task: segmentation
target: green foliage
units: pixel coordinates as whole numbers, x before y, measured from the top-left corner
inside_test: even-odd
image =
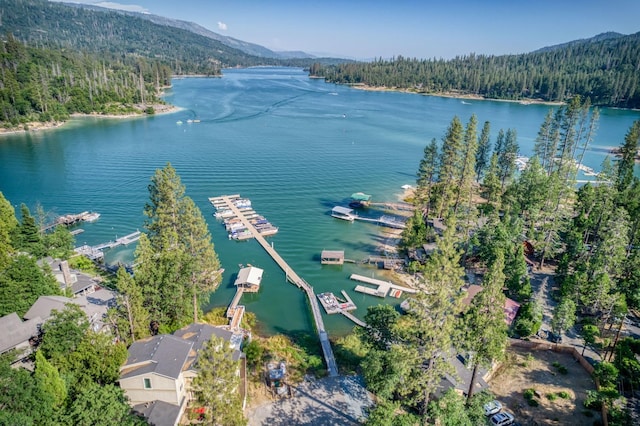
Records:
[[[45,234],[43,238],[43,242],[46,254],[55,259],[61,259],[65,260],[70,258],[74,253],[74,237],[66,227],[62,226],[56,226],[53,232]]]
[[[518,311],[518,315],[515,321],[514,330],[520,337],[527,337],[536,334],[541,327],[543,314],[541,309],[536,301],[532,300],[522,305]]]
[[[608,387],[614,386],[617,382],[619,373],[618,369],[612,364],[608,362],[604,361],[596,364],[594,371],[593,376],[599,380],[601,386]]]
[[[52,275],[44,273],[32,256],[21,254],[10,258],[8,266],[4,270],[0,270],[0,316],[15,312],[21,317],[25,314],[35,301],[42,295],[55,295],[60,294],[60,289],[58,283]]]
[[[78,305],[69,302],[63,311],[54,310],[51,317],[42,327],[43,334],[42,341],[39,349],[45,356],[49,360],[56,366],[60,367],[66,365],[68,356],[78,348],[89,328],[89,323],[85,314]]]
[[[359,372],[360,365],[368,353],[369,349],[358,336],[357,334],[352,333],[337,340],[333,346],[335,356],[340,369],[346,374],[355,374]]]
[[[429,411],[430,417],[443,426],[473,426],[473,424],[469,418],[465,408],[465,399],[453,389],[449,389],[443,396],[436,400],[429,403]]]
[[[72,400],[66,414],[63,417],[64,423],[80,426],[109,426],[113,425],[136,426],[140,426],[147,423],[130,413],[130,408],[126,401],[123,391],[117,386],[112,384],[104,386],[100,386],[96,384],[90,384],[79,391]]]
[[[94,263],[90,259],[85,256],[77,255],[79,256],[74,256],[68,259],[69,266],[70,268],[79,270],[92,275],[97,275],[97,270]]]
[[[555,360],[552,364],[553,367],[556,368],[559,373],[564,375],[568,374],[568,369],[563,365],[556,361]]]
[[[546,393],[546,398],[550,401],[555,401],[558,397],[559,396],[555,393],[548,393],[547,395]]]
[[[523,397],[528,400],[533,399],[535,396],[535,390],[532,388],[527,388],[523,393]]]
[[[370,412],[364,425],[369,426],[414,426],[419,423],[419,418],[413,414],[402,411],[399,403],[390,402],[385,400],[380,400]]]
[[[245,353],[247,362],[249,366],[254,367],[254,368],[260,364],[263,358],[264,353],[264,349],[257,340],[252,340],[243,347],[243,352]]]
[[[231,426],[247,424],[242,412],[242,404],[237,389],[240,384],[237,372],[239,366],[237,362],[232,359],[232,351],[227,341],[214,336],[199,352],[197,363],[197,376],[192,380],[193,393],[198,404],[205,408],[205,421],[211,424],[222,424]]]
[[[35,369],[34,378],[37,384],[43,392],[53,397],[53,405],[57,408],[61,406],[67,397],[67,389],[64,381],[60,375],[58,369],[46,360],[42,354],[42,351],[37,351],[36,354]]]
[[[487,98],[510,99],[542,99],[548,101],[565,101],[573,94],[590,96],[594,104],[632,108],[640,106],[639,82],[634,79],[634,68],[640,55],[640,43],[638,33],[633,35],[571,43],[556,49],[544,49],[526,54],[497,56],[469,54],[445,61],[440,59],[411,59],[400,56],[390,60],[381,59],[364,63],[349,63],[328,67],[317,66],[312,68],[313,75],[325,77],[327,81],[350,84],[361,83],[373,86],[395,87],[427,93],[452,92],[462,94],[475,94]],[[608,52],[615,52],[613,62]]]
[[[380,350],[385,350],[398,339],[398,334],[395,328],[400,315],[391,305],[377,305],[368,307],[364,320],[369,327],[363,328],[357,328],[356,333],[365,344],[373,348]]]
[[[563,399],[568,399],[572,396],[566,391],[560,391],[556,393],[557,396]]]
[[[626,382],[636,386],[640,384],[640,363],[638,360],[638,354],[640,354],[640,340],[628,337],[618,341],[615,350],[614,364]]]

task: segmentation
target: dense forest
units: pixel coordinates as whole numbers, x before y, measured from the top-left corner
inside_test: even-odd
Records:
[[[525,54],[500,56],[471,54],[449,60],[437,59],[420,59],[399,57],[389,60],[379,59],[369,63],[350,63],[327,66],[315,64],[310,68],[311,75],[322,77],[331,82],[346,84],[362,84],[372,86],[405,89],[428,94],[448,93],[478,95],[486,98],[515,100],[538,99],[546,101],[566,101],[576,95],[590,98],[594,105],[633,108],[640,108],[640,33],[625,36],[611,33],[591,39],[574,42]]]
[[[630,309],[640,307],[638,272],[640,268],[640,180],[633,175],[635,154],[640,144],[640,120],[633,123],[621,145],[621,156],[614,164],[606,160],[596,182],[576,188],[577,167],[595,132],[599,115],[588,102],[577,96],[561,107],[550,111],[540,127],[533,156],[519,173],[516,166],[517,136],[515,129],[499,129],[493,139],[489,120],[481,125],[473,114],[466,124],[455,116],[440,141],[427,142],[417,173],[417,186],[414,199],[416,209],[402,234],[402,247],[408,256],[430,242],[436,242],[436,251],[421,259],[413,256],[408,269],[414,276],[418,293],[410,297],[403,316],[388,306],[369,307],[365,320],[369,327],[356,330],[356,338],[346,342],[350,352],[355,353],[368,388],[378,396],[378,404],[366,423],[371,425],[440,424],[472,425],[483,423],[481,407],[491,396],[473,393],[477,368],[487,368],[507,355],[508,336],[526,339],[537,335],[543,323],[543,311],[552,311],[548,325],[556,337],[574,328],[583,341],[582,352],[588,345],[600,348],[593,375],[601,383],[598,390],[590,391],[582,403],[586,409],[598,409],[605,404],[609,411],[609,424],[622,425],[630,422],[621,394],[638,387],[640,364],[636,358],[640,347],[634,338],[620,338],[620,331]],[[442,376],[455,373],[444,353],[460,354],[473,375],[465,399],[453,391],[436,397]],[[466,307],[461,304],[467,275],[473,274],[483,289]],[[502,308],[506,295],[522,305],[512,326],[507,329]],[[533,284],[534,271],[543,271],[547,278]],[[444,226],[437,230],[432,225],[442,218]]]
[[[27,47],[9,34],[0,46],[0,125],[8,129],[33,122],[63,121],[73,113],[122,114],[136,112],[153,113],[153,104],[163,103],[159,97],[161,88],[170,85],[171,70],[157,61],[131,57],[118,58],[86,54],[69,49],[51,49]]]
[[[96,53],[122,59],[132,56],[156,60],[171,69],[173,74],[190,74],[219,75],[222,68],[228,67],[269,65],[307,67],[315,60],[308,58],[280,59],[254,56],[225,45],[219,41],[187,30],[165,25],[160,25],[145,19],[108,9],[91,9],[41,0],[4,0],[0,6],[0,25],[4,32],[10,32],[18,39],[32,46],[73,49]],[[314,59],[323,63],[338,63],[341,59]]]

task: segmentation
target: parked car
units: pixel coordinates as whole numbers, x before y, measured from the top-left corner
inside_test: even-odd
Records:
[[[549,332],[548,334],[548,338],[551,342],[556,343],[560,343],[562,342],[562,338],[561,334],[557,334],[553,332]]]
[[[502,410],[502,405],[499,401],[495,400],[493,400],[483,405],[484,412],[485,416],[491,416],[498,413]]]
[[[491,425],[498,426],[504,426],[511,425],[514,423],[515,419],[513,415],[507,412],[501,412],[494,415],[490,418],[490,421]]]

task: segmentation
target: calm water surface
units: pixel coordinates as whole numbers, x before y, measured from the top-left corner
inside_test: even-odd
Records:
[[[211,306],[226,306],[234,295],[233,283],[239,264],[250,263],[265,270],[262,289],[256,295],[244,295],[242,301],[248,310],[256,313],[265,333],[308,331],[313,330],[304,294],[285,281],[285,275],[255,241],[230,242],[221,224],[214,219],[207,197],[238,193],[251,199],[256,210],[281,229],[270,240],[285,260],[318,292],[346,290],[359,307],[354,313],[362,318],[367,307],[383,300],[353,292],[356,283],[347,279],[352,272],[382,278],[382,272],[357,265],[320,266],[319,255],[323,249],[345,250],[346,258],[361,259],[374,252],[380,240],[380,228],[366,223],[348,223],[329,217],[332,206],[344,203],[351,193],[361,191],[372,194],[376,201],[397,201],[403,184],[413,184],[424,147],[435,136],[439,141],[455,114],[466,123],[473,112],[481,123],[491,121],[493,139],[500,128],[517,128],[521,154],[529,156],[537,132],[549,106],[487,101],[470,101],[396,93],[366,92],[310,79],[299,69],[259,68],[225,71],[223,78],[174,80],[173,89],[167,93],[167,101],[184,109],[172,114],[139,119],[78,119],[58,130],[0,137],[0,189],[17,210],[22,201],[34,209],[39,202],[45,209],[60,214],[92,210],[103,214],[98,222],[81,225],[85,232],[77,236],[77,244],[97,244],[142,228],[144,205],[148,198],[147,186],[154,171],[169,162],[175,167],[188,191],[207,219],[219,257],[226,271],[221,288],[211,296]],[[633,121],[640,119],[640,112],[603,109],[596,140],[584,159],[586,164],[597,169],[611,147],[619,146]],[[335,315],[324,318],[331,335],[346,333],[354,324]],[[133,246],[107,252],[107,262],[132,260]],[[188,119],[197,119],[201,122],[188,124]]]

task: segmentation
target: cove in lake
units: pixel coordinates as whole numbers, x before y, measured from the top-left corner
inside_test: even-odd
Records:
[[[415,175],[426,144],[433,138],[440,140],[454,115],[458,115],[465,124],[474,112],[480,125],[490,120],[494,141],[499,129],[516,128],[521,155],[529,156],[538,130],[550,106],[488,101],[473,101],[388,92],[367,92],[308,78],[302,70],[285,68],[226,69],[223,78],[198,78],[176,79],[165,100],[184,109],[173,114],[134,119],[82,118],[56,130],[1,137],[0,143],[0,191],[17,207],[24,201],[33,211],[37,203],[59,215],[90,210],[102,213],[100,221],[81,225],[85,232],[77,236],[77,244],[97,244],[142,228],[144,221],[142,210],[148,198],[147,186],[154,171],[171,161],[188,192],[205,215],[225,273],[221,286],[211,297],[211,306],[227,306],[234,293],[233,283],[239,264],[250,264],[265,269],[260,293],[244,295],[241,303],[256,314],[265,334],[312,331],[312,322],[304,293],[285,281],[285,275],[255,241],[230,241],[221,223],[215,219],[207,197],[237,193],[252,200],[254,209],[281,229],[269,240],[296,272],[319,292],[346,290],[359,308],[352,313],[362,318],[368,306],[382,303],[382,299],[353,292],[356,283],[348,279],[351,273],[383,278],[382,272],[362,265],[320,266],[319,255],[323,249],[345,250],[346,258],[360,259],[376,252],[382,229],[373,224],[344,222],[329,216],[334,205],[346,205],[347,197],[358,190],[372,195],[375,201],[397,201],[403,184],[415,184]],[[584,163],[597,170],[610,149],[619,146],[632,123],[640,118],[640,112],[603,108],[596,137],[585,156]],[[324,316],[330,336],[345,334],[354,324],[340,315]],[[107,262],[131,261],[134,246],[106,252]],[[398,303],[397,299],[386,298],[385,303]]]

